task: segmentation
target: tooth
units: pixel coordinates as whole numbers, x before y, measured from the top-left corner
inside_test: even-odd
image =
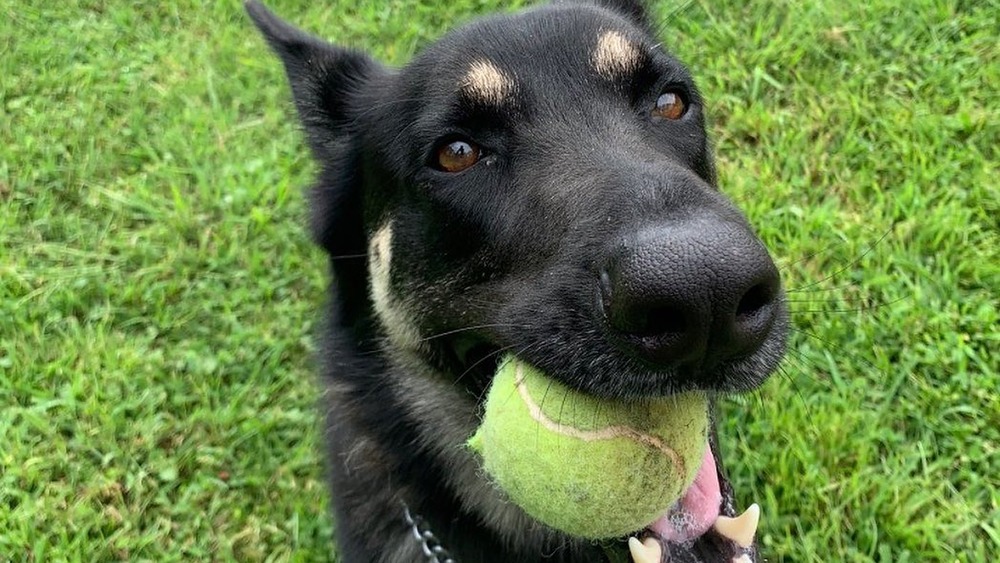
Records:
[[[636,538],[632,536],[629,540],[629,547],[634,563],[661,563],[662,551],[660,544],[655,538],[647,537],[642,543]]]
[[[732,563],[752,563],[752,561],[749,556],[750,555],[744,554],[743,554],[738,557],[734,557],[732,561]]]
[[[747,508],[740,516],[733,518],[721,515],[717,518],[714,527],[720,534],[745,548],[749,548],[752,544],[760,518],[760,507],[755,503]]]

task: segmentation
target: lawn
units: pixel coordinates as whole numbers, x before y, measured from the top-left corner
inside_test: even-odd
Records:
[[[313,175],[278,65],[235,2],[39,1],[0,1],[0,561],[197,560],[303,561],[335,559],[320,462],[311,341],[325,278],[325,261],[304,234],[302,189]],[[741,500],[763,505],[761,543],[770,561],[988,561],[1000,553],[1000,263],[998,155],[1000,144],[1000,5],[995,1],[722,1],[657,3],[664,42],[690,64],[707,97],[723,189],[745,209],[780,263],[794,316],[791,350],[782,368],[759,392],[727,401],[723,448]],[[492,0],[349,2],[270,1],[276,11],[336,42],[365,48],[394,65],[457,22],[497,8]]]

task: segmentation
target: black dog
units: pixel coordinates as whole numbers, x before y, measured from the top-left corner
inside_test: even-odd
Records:
[[[309,144],[323,171],[310,194],[312,236],[329,254],[335,282],[320,345],[339,559],[346,562],[593,562],[627,560],[626,539],[603,544],[567,536],[531,519],[490,484],[473,453],[463,446],[478,425],[482,401],[500,357],[509,352],[574,388],[602,397],[637,398],[697,389],[716,394],[755,389],[775,368],[783,352],[787,320],[777,269],[740,212],[719,193],[703,121],[703,102],[686,69],[658,46],[645,10],[631,0],[579,0],[483,19],[445,36],[400,70],[389,70],[362,53],[336,47],[300,32],[252,1],[247,10],[284,63]],[[660,526],[637,532],[664,561],[755,561],[753,510],[736,522],[734,500],[712,435],[710,456],[696,479],[704,502],[682,499]]]

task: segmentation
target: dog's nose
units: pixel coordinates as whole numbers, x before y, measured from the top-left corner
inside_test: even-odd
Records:
[[[607,265],[600,273],[600,300],[613,340],[626,352],[657,368],[694,368],[704,374],[725,361],[749,355],[758,349],[768,334],[777,314],[780,279],[776,268],[763,246],[747,226],[726,220],[709,217],[649,227],[620,243],[612,252]]]

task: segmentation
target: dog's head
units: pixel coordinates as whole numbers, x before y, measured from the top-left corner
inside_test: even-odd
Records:
[[[249,11],[285,64],[299,114],[322,173],[311,195],[312,235],[330,253],[339,287],[340,323],[384,339],[386,351],[425,363],[482,395],[502,353],[512,353],[571,386],[596,395],[620,397],[660,396],[691,389],[719,392],[749,390],[759,385],[776,366],[783,352],[786,324],[778,271],[743,216],[718,190],[704,123],[704,104],[686,68],[661,47],[641,6],[626,0],[558,3],[476,21],[442,38],[401,69],[391,71],[362,53],[333,46],[300,32],[253,3]],[[366,265],[349,257],[365,255]]]

